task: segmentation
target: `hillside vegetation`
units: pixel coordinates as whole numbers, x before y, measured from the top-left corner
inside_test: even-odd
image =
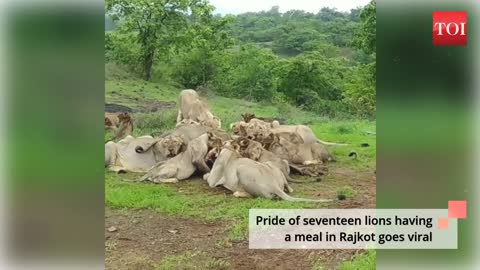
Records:
[[[363,8],[353,9],[349,12],[340,12],[325,7],[316,13],[293,10],[281,14],[276,6],[268,11],[246,13],[234,16],[214,15],[214,8],[205,0],[199,1],[179,0],[169,1],[171,5],[165,5],[163,1],[125,0],[107,0],[107,16],[116,22],[115,30],[107,32],[105,36],[106,61],[124,65],[128,68],[128,72],[152,82],[171,82],[182,88],[206,88],[219,95],[266,103],[284,102],[323,116],[349,118],[356,117],[374,119],[376,110],[375,69],[375,1]],[[111,30],[113,26],[109,22],[107,27]]]

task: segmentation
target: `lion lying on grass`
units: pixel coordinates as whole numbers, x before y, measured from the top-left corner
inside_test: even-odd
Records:
[[[188,143],[186,151],[166,161],[159,163],[149,170],[145,176],[143,176],[141,180],[148,180],[157,183],[176,183],[180,180],[188,179],[197,169],[205,173],[209,172],[210,168],[205,164],[205,157],[208,151],[208,134],[204,134]]]
[[[235,197],[261,197],[270,198],[278,197],[285,200],[292,201],[325,202],[329,202],[333,200],[315,200],[291,197],[284,190],[285,188],[288,192],[292,191],[284,175],[279,168],[270,162],[263,164],[247,158],[243,158],[238,152],[238,146],[227,144],[221,151],[210,173],[205,174],[204,178],[208,183],[210,187],[223,186],[232,191]]]
[[[324,145],[316,143],[309,143],[295,144],[284,138],[274,134],[274,139],[270,145],[269,150],[273,153],[281,158],[288,160],[289,163],[296,164],[308,165],[313,164],[322,164],[328,161],[335,161],[334,157],[327,150]]]
[[[117,142],[110,141],[105,144],[105,167],[112,171],[119,172],[125,172],[129,171],[134,172],[146,172],[153,166],[159,162],[175,156],[185,150],[185,143],[181,136],[172,136],[161,138],[154,138],[150,136],[144,136],[136,138],[128,136],[124,139]]]

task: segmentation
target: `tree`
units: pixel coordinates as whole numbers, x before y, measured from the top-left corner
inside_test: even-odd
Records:
[[[353,43],[354,45],[368,54],[373,54],[376,50],[376,4],[375,0],[372,0],[368,5],[363,8],[360,14],[361,23],[359,28],[357,29]]]
[[[247,99],[257,101],[272,101],[276,91],[277,77],[275,73],[275,68],[278,64],[278,59],[271,50],[260,48],[254,45],[244,45],[239,48],[233,49],[217,56],[216,62],[218,71],[212,83],[212,85],[217,93],[227,96]]]
[[[345,101],[349,106],[350,110],[355,114],[362,117],[370,117],[375,115],[376,109],[376,97],[375,80],[372,74],[375,74],[375,64],[373,63],[366,65],[360,65],[352,69],[347,82],[345,85],[345,89],[344,93]]]
[[[106,0],[106,7],[107,11],[112,18],[120,23],[118,31],[125,33],[135,33],[135,42],[139,44],[141,51],[140,60],[145,80],[149,81],[151,78],[153,65],[156,58],[167,52],[178,42],[182,41],[182,34],[189,26],[189,22],[197,20],[199,17],[210,16],[214,8],[208,4],[207,0]]]
[[[214,56],[220,53],[229,46],[233,44],[233,40],[229,35],[225,29],[232,19],[231,17],[215,17],[211,18],[204,18],[203,20],[192,25],[185,38],[191,41],[174,56],[174,75],[184,87],[191,88],[196,88],[201,85],[205,86],[212,78],[215,72]]]
[[[332,58],[327,58],[317,52],[300,55],[288,60],[280,69],[279,73],[280,81],[278,91],[283,93],[297,105],[311,109],[315,107],[320,100],[340,100],[342,97],[342,82],[345,64],[340,60]]]

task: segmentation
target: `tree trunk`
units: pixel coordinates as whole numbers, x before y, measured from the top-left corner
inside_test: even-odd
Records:
[[[152,73],[152,69],[154,57],[154,50],[151,50],[147,52],[144,59],[144,78],[146,81],[150,81],[151,79]]]

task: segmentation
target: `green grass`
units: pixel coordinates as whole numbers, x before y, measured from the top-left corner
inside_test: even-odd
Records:
[[[347,198],[351,198],[355,196],[356,194],[356,192],[352,187],[348,186],[342,186],[337,189],[337,195],[342,195],[346,197]]]
[[[298,208],[335,208],[335,204],[303,203],[263,199],[240,199],[224,192],[218,192],[222,188],[212,189],[199,177],[173,185],[130,182],[140,178],[141,174],[129,173],[120,175],[105,171],[105,206],[117,209],[152,209],[166,215],[195,218],[207,221],[221,221],[226,223],[229,228],[225,242],[246,239],[248,228],[248,210],[252,208],[275,208],[279,209]],[[243,100],[217,96],[210,93],[207,99],[213,113],[222,119],[222,126],[227,129],[230,123],[241,120],[241,113],[254,112],[257,116],[270,117],[279,117],[285,119],[291,124],[307,124],[319,138],[326,141],[348,143],[349,146],[328,147],[335,156],[338,161],[328,166],[347,168],[355,170],[371,170],[375,169],[376,137],[366,134],[365,131],[376,131],[376,122],[361,120],[350,120],[328,119],[286,104],[276,105],[255,103]],[[124,105],[140,111],[147,102],[164,101],[176,101],[181,90],[169,85],[145,82],[127,78],[106,81],[106,102]],[[159,135],[175,126],[176,108],[165,111],[153,113],[134,113],[135,126],[134,135]],[[292,184],[294,191],[293,196],[310,198],[317,196],[335,198],[338,192],[344,192],[348,199],[354,198],[356,191],[329,175],[321,182],[305,184]],[[175,269],[175,263],[204,255],[191,253],[167,258],[162,261],[158,269]],[[347,156],[353,150],[359,155],[356,160]],[[370,147],[361,147],[366,142]],[[210,269],[204,265],[204,269]]]
[[[376,251],[374,250],[369,250],[365,253],[363,253],[355,256],[353,260],[348,262],[344,262],[340,267],[340,270],[375,270],[376,268]]]
[[[201,179],[197,178],[174,185],[130,182],[138,179],[141,175],[132,173],[123,175],[110,172],[105,172],[106,206],[118,209],[153,209],[161,213],[174,216],[191,217],[209,221],[224,220],[232,224],[228,234],[228,240],[240,240],[245,239],[248,228],[248,210],[252,208],[323,208],[324,204],[314,203],[293,203],[285,201],[264,199],[265,198],[249,199],[241,199],[218,192],[222,188],[212,189]],[[299,184],[294,196],[306,196]]]
[[[217,270],[226,269],[230,269],[230,264],[226,261],[219,259],[209,257],[206,252],[195,251],[197,252],[187,252],[183,254],[179,255],[165,256],[161,261],[155,268],[157,270],[186,269],[184,270],[195,269],[213,269]]]

